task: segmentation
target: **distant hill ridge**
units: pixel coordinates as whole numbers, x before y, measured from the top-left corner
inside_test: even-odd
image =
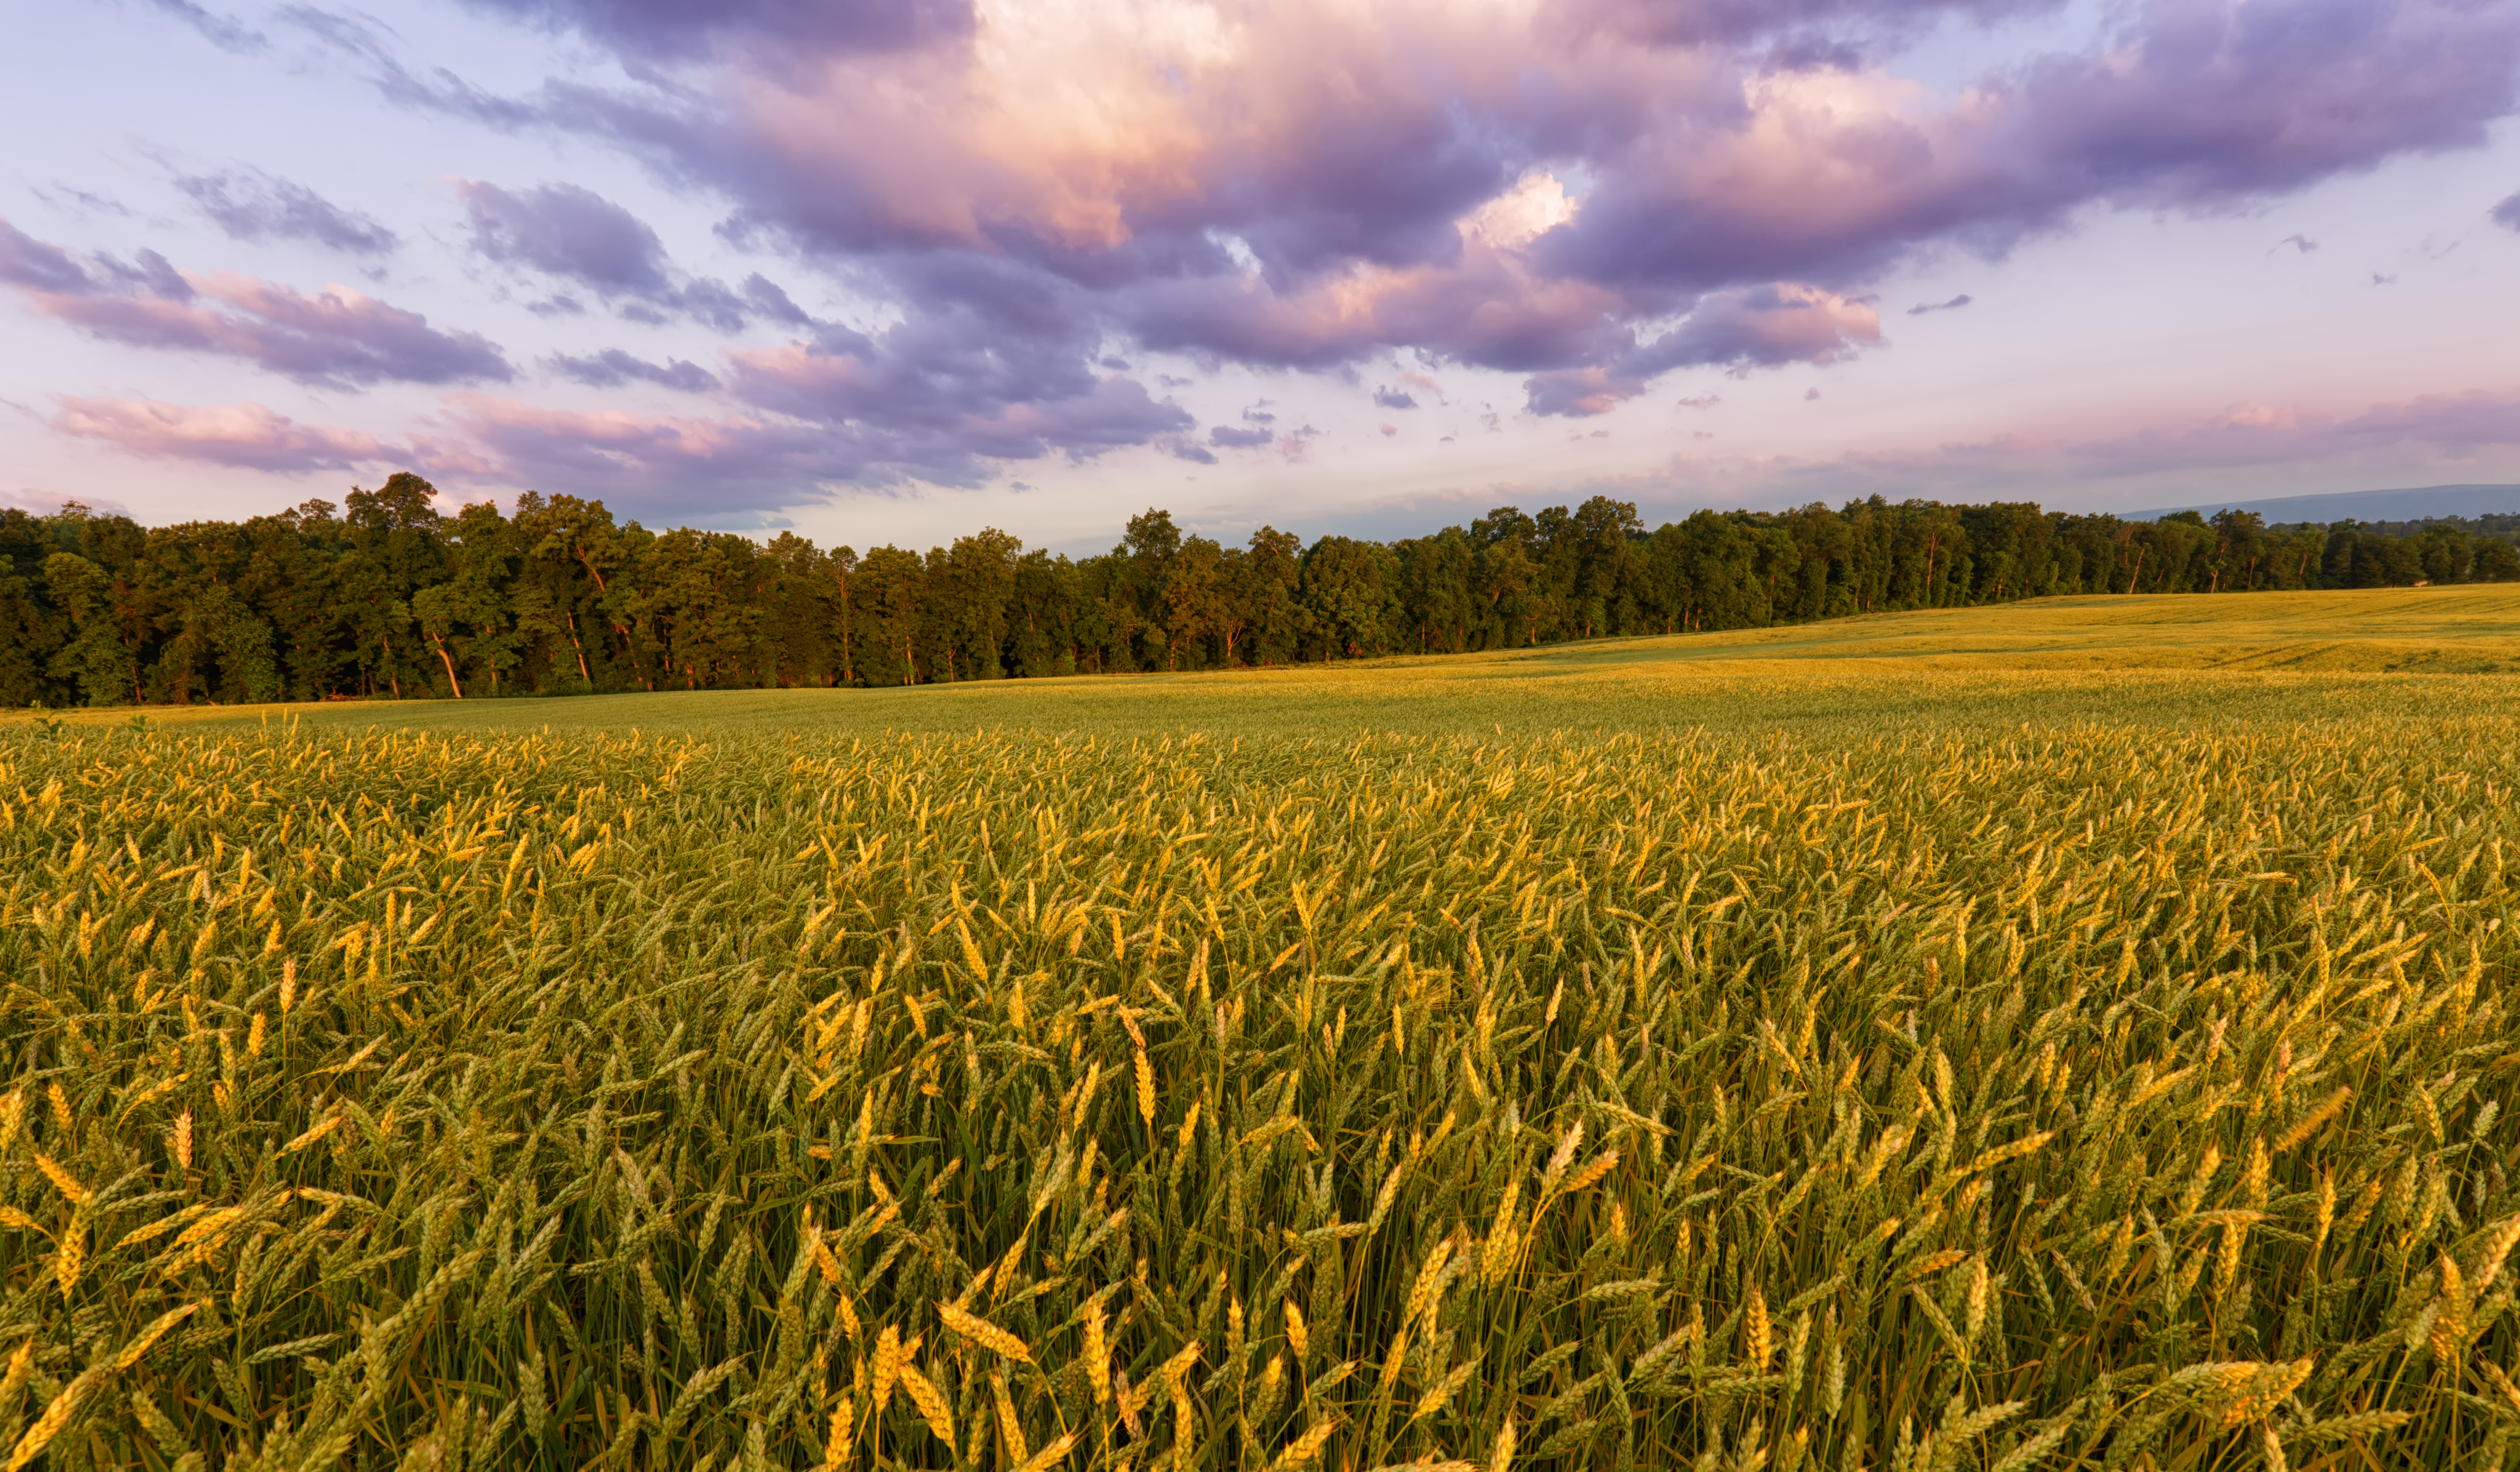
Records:
[[[2209,516],[2224,509],[2256,513],[2269,525],[2311,522],[2326,524],[2341,520],[2375,522],[2418,521],[2435,517],[2520,514],[2520,484],[2461,484],[2351,492],[2235,502],[2197,500],[2178,506],[2122,513],[2129,520],[2154,520],[2180,511],[2194,510]]]

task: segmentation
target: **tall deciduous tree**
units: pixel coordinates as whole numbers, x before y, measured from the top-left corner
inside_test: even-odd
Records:
[[[1688,633],[1896,609],[1963,606],[2057,593],[2188,593],[2520,578],[2520,515],[2391,525],[2270,526],[2244,512],[2136,522],[2004,502],[1971,508],[1880,499],[1776,513],[1703,511],[1647,532],[1632,505],[1603,497],[1529,514],[1513,507],[1394,545],[1334,536],[1312,544],[1266,526],[1233,550],[1185,532],[1160,509],[1134,517],[1111,552],[1071,561],[988,528],[930,552],[822,550],[791,532],[762,544],[731,533],[683,529],[657,534],[589,499],[524,493],[508,515],[484,502],[442,515],[428,481],[399,473],[378,488],[248,520],[149,528],[72,506],[46,517],[0,511],[0,701],[109,702],[582,692],[665,688],[870,685],[1233,666],[1517,646],[1639,631]]]

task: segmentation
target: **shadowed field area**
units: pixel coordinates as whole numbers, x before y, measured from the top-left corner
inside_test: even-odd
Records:
[[[1874,615],[1782,629],[1594,642],[1525,650],[1401,658],[1277,670],[990,682],[883,691],[787,690],[147,711],[152,723],[230,722],[291,716],[322,726],[488,732],[569,731],[857,735],[889,731],[1201,732],[1221,736],[1347,736],[1369,731],[1425,733],[1787,729],[1823,736],[1900,726],[2109,723],[2152,724],[2399,716],[2432,719],[2520,708],[2520,584],[2437,589],[2058,599],[1979,608]],[[75,712],[72,723],[125,724],[130,712]]]

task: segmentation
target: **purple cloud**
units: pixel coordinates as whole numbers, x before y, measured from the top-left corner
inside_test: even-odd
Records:
[[[1048,402],[1012,403],[922,423],[837,419],[804,423],[788,416],[742,416],[708,419],[661,418],[617,412],[577,415],[470,392],[449,398],[457,439],[416,442],[425,459],[503,483],[602,495],[616,504],[686,507],[700,499],[721,512],[791,507],[837,483],[888,484],[912,477],[942,484],[977,484],[989,471],[983,461],[1028,460],[1056,454],[1081,460],[1122,446],[1168,442],[1192,422],[1178,408],[1151,400],[1133,382],[1113,377],[1073,397]]]
[[[1043,391],[1066,394],[1111,339],[1215,362],[1327,370],[1394,348],[1528,375],[1543,413],[1598,412],[1670,368],[1825,361],[1878,337],[1877,325],[1758,291],[1850,291],[1913,251],[1955,245],[1994,254],[2090,205],[2222,210],[2412,152],[2473,145],[2512,105],[2520,32],[2506,7],[2443,0],[2262,0],[2245,7],[2158,4],[2087,52],[2049,54],[1990,77],[1957,105],[1921,108],[1860,71],[1822,88],[1754,83],[1755,72],[1868,62],[1946,16],[1984,22],[2053,10],[2052,0],[1558,0],[1538,17],[1430,25],[1411,12],[1251,14],[1231,64],[1144,63],[1126,40],[1074,41],[1104,115],[1129,117],[1130,149],[1086,145],[1022,76],[989,71],[961,9],[811,18],[771,2],[717,9],[661,0],[490,0],[494,8],[676,69],[685,83],[645,93],[547,88],[550,117],[632,148],[681,184],[724,192],[737,237],[776,241],[867,279],[939,322],[1013,291],[1057,309],[1001,322],[999,346],[1034,366],[1074,351]],[[695,283],[682,311],[732,322],[725,295]],[[1542,166],[1572,156],[1593,183],[1575,200]],[[809,68],[771,59],[771,36],[821,60]],[[1641,338],[1703,298],[1680,332]]]
[[[1720,365],[1739,369],[1780,366],[1791,362],[1828,364],[1879,339],[1877,313],[1868,302],[1846,298],[1810,287],[1776,284],[1716,293],[1699,302],[1678,329],[1644,347],[1639,355],[1641,366],[1649,374],[1680,367]]]
[[[2513,104],[2520,33],[2507,9],[2409,0],[2272,0],[2241,7],[2159,6],[2105,53],[2044,56],[1947,112],[1913,114],[1785,101],[1732,124],[1715,114],[1641,132],[1602,159],[1602,181],[1578,217],[1541,242],[1541,258],[1554,270],[1610,284],[1706,289],[1758,273],[1851,284],[1925,244],[1947,240],[1996,252],[2087,203],[2218,210],[2370,166],[2399,154],[2476,145]]]
[[[694,319],[727,334],[739,333],[754,319],[794,327],[814,327],[816,321],[795,304],[784,290],[757,273],[749,275],[739,290],[711,278],[693,278],[666,299]]]
[[[1967,293],[1960,293],[1941,302],[1920,303],[1909,308],[1907,315],[1919,316],[1940,312],[1960,309],[1972,304],[1974,298]]]
[[[1823,38],[1912,34],[1944,16],[1957,15],[1981,23],[2058,10],[2061,0],[1559,0],[1551,9],[1554,28],[1583,35],[1606,31],[1631,41],[1678,47],[1745,43],[1781,35],[1808,49]]]
[[[1217,359],[1306,369],[1334,368],[1388,348],[1408,346],[1472,365],[1511,371],[1607,359],[1633,349],[1636,304],[1631,297],[1579,281],[1539,281],[1514,266],[1492,257],[1456,268],[1432,267],[1381,275],[1370,293],[1337,277],[1281,291],[1255,277],[1209,277],[1159,281],[1101,298],[1120,328],[1148,346]]]
[[[2516,231],[2520,231],[2520,193],[2516,193],[2496,205],[2489,214],[2493,220]]]
[[[101,216],[118,219],[130,219],[137,216],[134,210],[117,200],[56,180],[51,186],[31,186],[28,192],[65,214],[85,218]]]
[[[551,121],[545,104],[496,96],[443,67],[431,67],[426,75],[416,74],[403,65],[387,32],[364,18],[298,3],[284,5],[274,16],[324,49],[367,67],[381,95],[397,108],[419,109],[467,119],[499,131],[518,131]]]
[[[733,351],[729,392],[758,410],[827,426],[844,438],[851,459],[878,476],[915,475],[951,484],[983,476],[982,459],[1020,460],[1058,452],[1079,460],[1118,447],[1146,444],[1194,428],[1193,418],[1173,404],[1152,399],[1136,379],[1092,368],[1097,328],[1075,290],[1045,290],[1023,272],[959,258],[929,263],[933,274],[905,294],[912,305],[903,320],[874,335],[825,323],[809,337],[773,348]],[[928,299],[954,303],[937,309],[917,304]]]
[[[735,45],[756,51],[891,52],[943,37],[968,34],[974,23],[969,0],[856,0],[840,5],[822,0],[473,0],[478,7],[547,28],[575,30],[627,55],[651,61],[681,62],[697,51]]]
[[[1643,391],[1650,379],[1664,372],[1685,367],[1724,367],[1739,376],[1752,369],[1803,362],[1826,365],[1879,340],[1877,312],[1871,305],[1805,286],[1776,284],[1716,293],[1701,300],[1675,330],[1610,362],[1548,371],[1526,379],[1527,409],[1540,415],[1584,416],[1599,414]]]
[[[32,291],[83,294],[96,287],[88,275],[63,248],[26,236],[5,218],[0,216],[0,280]]]
[[[242,55],[255,54],[267,48],[267,38],[259,32],[233,20],[215,14],[189,0],[150,0],[154,7],[178,20],[223,50]]]
[[[779,348],[739,351],[731,355],[733,392],[759,408],[813,421],[891,425],[906,431],[994,421],[1003,414],[1030,405],[1056,418],[1065,407],[1108,398],[1123,383],[1139,402],[1151,403],[1134,380],[1093,368],[1100,333],[1087,293],[1042,281],[1019,266],[954,255],[896,267],[892,277],[905,305],[902,320],[872,335],[832,323]],[[1168,407],[1148,418],[1147,435],[1192,426],[1188,416]]]
[[[1897,83],[1883,64],[1933,25],[2042,16],[2059,0],[1546,0],[1534,10],[1219,0],[1227,46],[1148,34],[1131,18],[1089,11],[984,45],[968,0],[472,0],[476,9],[610,49],[631,80],[610,86],[558,80],[512,100],[401,65],[374,29],[341,17],[289,13],[374,70],[388,95],[507,128],[557,128],[631,151],[673,186],[724,201],[729,242],[792,252],[888,309],[880,330],[818,322],[762,276],[737,284],[681,273],[645,220],[576,184],[460,186],[476,246],[485,257],[553,279],[541,312],[598,302],[631,321],[692,320],[730,334],[775,321],[791,340],[731,354],[721,373],[611,351],[550,364],[578,382],[724,391],[752,419],[567,424],[475,406],[497,463],[534,468],[731,466],[732,484],[978,475],[982,462],[1143,445],[1175,455],[1275,443],[1257,420],[1205,432],[1128,375],[1148,350],[1197,362],[1350,372],[1392,351],[1517,375],[1535,414],[1603,414],[1673,370],[1827,363],[1882,341],[1865,288],[1922,251],[2000,253],[2096,208],[2227,212],[2410,154],[2475,146],[2514,106],[2520,24],[2509,0],[2164,0],[2112,12],[2106,35],[1990,73],[1948,103]],[[49,300],[258,322],[253,310],[152,256],[91,261],[0,238],[0,274]],[[1421,401],[1398,384],[1372,390],[1386,409]],[[581,429],[601,442],[579,460],[564,438]],[[2520,196],[2494,216],[2520,229]]]
[[[652,364],[615,347],[588,356],[556,356],[549,360],[550,367],[564,378],[592,387],[612,388],[637,380],[693,393],[713,391],[721,385],[716,376],[686,360],[670,359],[663,365]]]
[[[276,239],[305,240],[352,254],[381,255],[392,252],[400,245],[397,234],[365,213],[340,207],[304,186],[248,166],[209,174],[176,176],[174,186],[232,239],[248,242]]]
[[[71,324],[99,338],[151,348],[203,352],[239,358],[301,382],[341,388],[385,381],[435,383],[510,379],[514,373],[496,346],[474,333],[432,330],[424,317],[337,285],[313,296],[244,274],[182,274],[154,251],[140,250],[129,263],[101,253],[82,262],[0,220],[0,281],[18,288],[34,310]]]
[[[479,181],[463,180],[456,185],[469,212],[474,249],[489,259],[574,281],[604,295],[669,301],[675,294],[663,245],[653,230],[624,208],[578,185],[555,182],[516,193]]]
[[[457,183],[470,216],[474,249],[489,259],[575,282],[610,301],[629,320],[659,325],[675,312],[731,335],[757,319],[791,326],[812,326],[813,320],[778,286],[756,272],[736,289],[709,277],[678,282],[662,243],[652,228],[621,206],[574,184],[557,183],[516,192],[469,179]],[[574,313],[579,307],[563,294],[547,303],[553,311]]]

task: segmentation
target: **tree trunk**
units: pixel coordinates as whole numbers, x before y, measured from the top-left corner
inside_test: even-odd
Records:
[[[564,614],[573,649],[580,668],[582,681],[591,691],[592,687],[591,674],[584,658],[582,647],[575,629],[573,614],[564,610]]]
[[[429,640],[446,670],[456,698],[463,699],[464,695],[454,667],[441,639],[431,634]]]

